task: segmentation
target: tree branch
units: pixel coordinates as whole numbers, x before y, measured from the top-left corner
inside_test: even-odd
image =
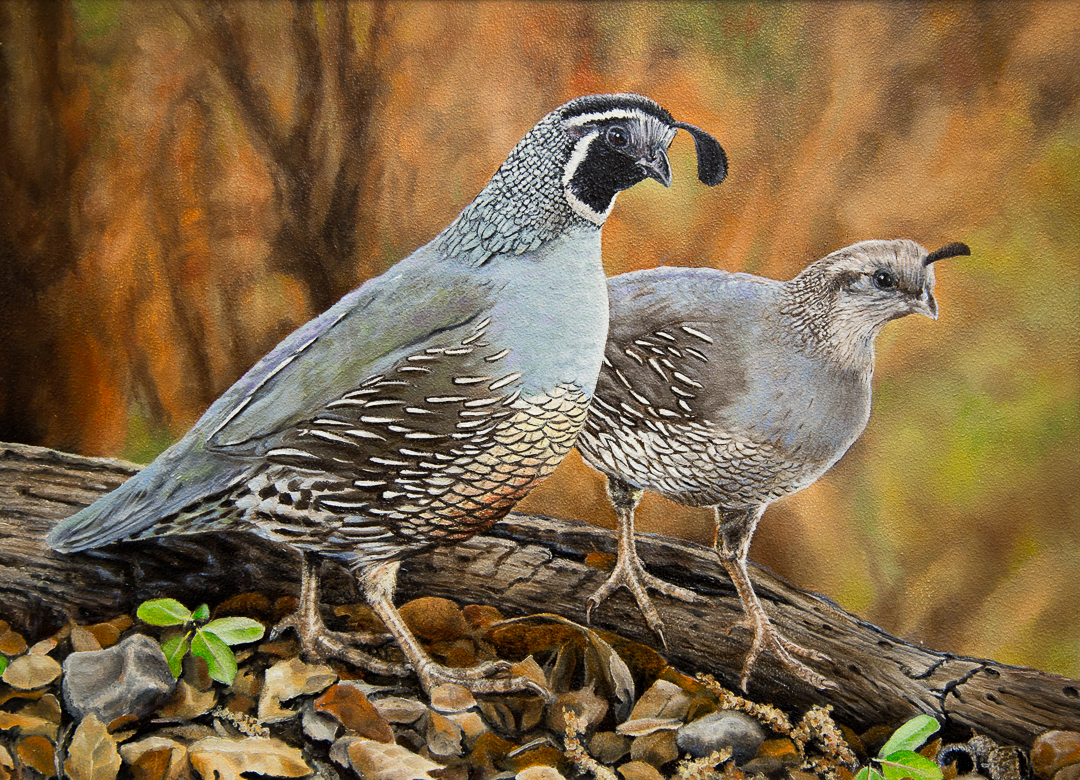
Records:
[[[24,445],[0,445],[0,613],[16,627],[35,636],[54,629],[68,619],[98,620],[133,611],[138,602],[164,594],[187,602],[215,601],[239,592],[256,590],[271,597],[296,593],[299,574],[297,556],[251,535],[219,534],[131,542],[68,557],[45,549],[43,538],[54,523],[129,478],[139,467],[114,460],[84,458]],[[749,691],[753,697],[800,710],[815,704],[832,704],[839,720],[857,728],[899,721],[923,712],[940,718],[947,737],[962,738],[968,727],[996,739],[1029,747],[1036,735],[1049,728],[1080,730],[1080,681],[1025,668],[926,650],[902,641],[836,607],[825,598],[796,589],[753,566],[754,585],[779,630],[795,642],[826,654],[834,661],[816,666],[839,685],[836,690],[819,692],[788,676],[766,656],[759,660]],[[492,603],[509,615],[551,611],[584,622],[584,601],[607,574],[583,564],[588,552],[614,550],[610,532],[583,524],[534,516],[514,515],[487,534],[410,559],[401,568],[399,598],[436,594],[464,603]],[[670,662],[687,672],[707,671],[734,688],[749,638],[745,631],[727,631],[741,616],[741,604],[710,548],[643,534],[638,549],[653,572],[707,596],[707,605],[678,603],[661,596],[654,597],[667,627]],[[596,624],[644,644],[656,646],[630,598],[618,594],[599,608]],[[326,564],[323,600],[338,603],[360,600],[353,581],[342,568]]]

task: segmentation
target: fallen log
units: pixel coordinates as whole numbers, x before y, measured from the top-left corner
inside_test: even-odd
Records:
[[[258,591],[272,597],[297,593],[299,569],[295,554],[248,534],[219,534],[140,541],[74,555],[59,555],[45,548],[44,537],[55,523],[137,473],[137,465],[115,460],[87,458],[24,445],[0,444],[0,617],[33,638],[51,632],[69,620],[97,621],[132,612],[145,599],[169,595],[187,603],[216,602],[239,592]],[[818,691],[787,675],[766,656],[757,663],[749,692],[753,698],[800,712],[813,704],[831,705],[838,720],[859,729],[927,713],[942,721],[945,736],[964,740],[969,730],[1028,748],[1036,735],[1050,728],[1080,730],[1080,681],[1031,669],[928,650],[892,636],[846,612],[824,597],[793,588],[762,568],[751,567],[755,588],[778,628],[789,638],[834,660],[815,666],[838,684],[836,690]],[[439,595],[464,603],[491,603],[509,615],[552,611],[583,623],[585,599],[607,574],[584,563],[588,553],[614,551],[612,532],[578,522],[514,514],[486,535],[410,559],[402,568],[398,596]],[[653,597],[667,626],[668,660],[686,673],[707,672],[734,689],[750,637],[747,631],[727,629],[742,616],[739,599],[711,550],[696,544],[642,534],[638,550],[652,572],[708,597],[702,604],[684,604],[659,595]],[[594,617],[596,625],[655,648],[657,644],[628,596],[621,592],[604,604]],[[360,600],[350,574],[328,563],[324,576],[324,599],[333,604]]]

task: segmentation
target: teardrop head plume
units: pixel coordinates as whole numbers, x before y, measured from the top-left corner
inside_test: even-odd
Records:
[[[958,256],[966,256],[971,254],[970,248],[965,244],[961,242],[953,242],[929,254],[923,261],[923,266],[928,266],[936,261]]]

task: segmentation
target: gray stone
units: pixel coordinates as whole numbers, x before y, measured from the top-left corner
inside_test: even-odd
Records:
[[[736,764],[742,764],[752,759],[765,737],[764,728],[753,718],[740,712],[728,711],[719,711],[707,715],[680,728],[676,734],[676,742],[680,750],[688,753],[695,758],[706,756],[714,752],[730,746]]]
[[[62,690],[67,709],[80,719],[93,712],[105,725],[124,715],[140,717],[151,712],[168,698],[176,684],[164,655],[156,642],[145,635],[136,634],[105,650],[71,653],[64,662]]]

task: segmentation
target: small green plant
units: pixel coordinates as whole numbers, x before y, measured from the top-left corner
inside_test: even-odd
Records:
[[[180,677],[182,661],[189,650],[193,656],[206,660],[210,677],[216,681],[231,685],[237,673],[236,657],[230,646],[257,641],[264,636],[264,627],[256,621],[245,617],[227,617],[209,621],[210,611],[205,603],[192,612],[175,599],[163,598],[146,601],[137,608],[137,617],[148,624],[158,626],[182,626],[186,631],[161,643],[161,648],[167,660],[170,670],[175,678]]]
[[[916,780],[942,780],[943,773],[939,765],[914,751],[926,741],[928,737],[939,730],[939,724],[934,718],[927,715],[919,715],[903,724],[896,730],[874,758],[855,775],[855,780],[901,780],[906,777]]]
[[[4,672],[7,667],[9,662],[7,657],[3,655],[0,655],[0,675]]]

